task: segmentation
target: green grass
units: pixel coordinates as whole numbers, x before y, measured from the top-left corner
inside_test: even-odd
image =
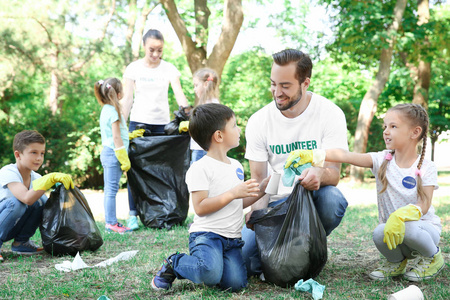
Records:
[[[251,278],[246,289],[238,293],[223,292],[216,289],[194,284],[186,280],[176,280],[171,291],[158,292],[151,289],[151,280],[165,257],[175,251],[188,252],[188,234],[186,226],[178,226],[169,231],[143,228],[129,235],[108,234],[104,232],[104,223],[98,223],[104,238],[104,245],[95,252],[84,252],[81,256],[88,265],[92,265],[112,257],[124,251],[139,250],[138,254],[130,260],[116,263],[106,268],[96,268],[79,270],[68,273],[57,271],[54,266],[65,260],[73,261],[73,257],[53,257],[48,254],[26,257],[14,256],[10,251],[11,242],[5,243],[2,249],[5,262],[0,265],[0,299],[96,299],[103,295],[113,299],[270,299],[312,299],[309,293],[301,293],[292,288],[286,289],[263,282],[256,278]],[[412,283],[399,278],[377,283],[369,279],[368,273],[376,267],[381,257],[372,241],[372,232],[377,224],[377,209],[375,205],[368,206],[350,206],[341,224],[328,238],[328,261],[323,271],[315,280],[326,286],[323,299],[387,299],[388,295],[407,287]],[[437,213],[441,218],[444,225],[440,244],[446,263],[446,267],[435,279],[416,284],[423,292],[426,299],[450,299],[450,195],[433,199]],[[39,242],[40,236],[38,231],[33,239]],[[185,223],[193,221],[191,215]]]

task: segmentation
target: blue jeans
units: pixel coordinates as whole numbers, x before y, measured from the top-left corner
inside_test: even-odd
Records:
[[[313,201],[327,236],[339,225],[345,213],[348,204],[345,198],[338,188],[334,186],[325,186],[317,190],[312,192]],[[246,242],[242,250],[247,269],[248,276],[258,275],[262,273],[260,257],[256,243],[255,232],[244,226],[242,232],[242,239]],[[287,198],[269,203],[269,207],[275,206],[287,200]]]
[[[116,210],[116,196],[119,189],[122,172],[120,163],[115,155],[115,151],[111,148],[104,146],[100,156],[100,158],[104,171],[104,199],[105,219],[105,223],[108,224],[113,225],[117,223]]]
[[[234,292],[246,287],[247,283],[247,275],[241,249],[244,243],[240,238],[227,238],[211,232],[195,232],[190,234],[189,241],[189,247],[190,255],[184,254],[177,254],[172,257],[174,272],[178,279],[188,279],[195,283],[203,283],[208,286],[218,286],[225,290],[230,289]]]
[[[18,242],[27,242],[35,233],[42,220],[42,214],[46,200],[43,198],[38,199],[35,203],[29,206],[19,201],[18,199],[11,197],[0,202],[0,249],[4,241],[5,242],[14,239]]]
[[[208,153],[204,150],[192,150],[191,159],[191,164],[196,161],[197,161],[207,154]]]
[[[138,122],[130,121],[129,126],[129,132],[131,132],[135,130],[137,125],[141,125],[144,129],[149,129],[152,133],[159,134],[165,134],[164,129],[165,125],[155,125],[143,123]],[[132,216],[137,216],[137,209],[135,203],[133,199],[129,185],[127,187],[128,191],[129,209],[130,210],[129,215]]]

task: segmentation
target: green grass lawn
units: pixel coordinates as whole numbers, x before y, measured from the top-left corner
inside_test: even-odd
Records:
[[[66,260],[73,261],[72,256],[56,257],[46,254],[29,257],[14,256],[10,251],[11,242],[4,243],[2,250],[5,262],[0,265],[0,299],[96,299],[103,295],[113,299],[291,299],[312,299],[309,293],[302,293],[292,288],[286,289],[251,278],[246,289],[238,293],[223,292],[216,289],[194,284],[186,280],[176,280],[171,291],[158,292],[151,289],[151,280],[165,257],[175,251],[188,252],[188,234],[186,226],[178,226],[169,231],[143,228],[129,235],[108,234],[104,232],[104,223],[97,223],[102,232],[105,244],[95,252],[84,252],[81,256],[89,266],[115,256],[124,251],[139,250],[138,254],[129,261],[122,261],[105,268],[84,269],[67,273],[56,270],[54,265]],[[377,283],[369,279],[368,273],[376,267],[381,257],[372,241],[372,230],[377,226],[377,209],[375,205],[364,206],[350,206],[341,224],[328,238],[328,261],[322,272],[315,280],[326,287],[323,299],[387,299],[388,295],[409,286],[411,283],[400,278]],[[434,198],[433,203],[442,221],[443,229],[440,245],[446,262],[446,268],[434,279],[416,284],[423,292],[426,299],[450,299],[450,195]],[[40,236],[38,231],[33,239],[39,242]],[[193,221],[191,215],[185,223]]]

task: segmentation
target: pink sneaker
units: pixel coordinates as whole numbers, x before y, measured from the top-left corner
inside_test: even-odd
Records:
[[[132,232],[132,229],[129,228],[124,226],[120,223],[116,223],[115,225],[107,224],[105,225],[106,231],[119,233],[121,234],[125,233]]]

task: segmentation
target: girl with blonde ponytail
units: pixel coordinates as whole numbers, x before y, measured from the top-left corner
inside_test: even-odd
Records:
[[[131,166],[127,152],[129,143],[128,130],[124,119],[121,112],[119,101],[123,96],[123,89],[120,80],[116,78],[107,78],[107,79],[96,82],[94,86],[94,92],[98,102],[102,107],[100,118],[100,122],[101,136],[103,149],[100,157],[102,165],[104,169],[104,194],[105,226],[107,231],[122,233],[131,231],[130,228],[124,226],[117,221],[116,214],[116,197],[119,187],[119,182],[123,171],[128,171]]]
[[[194,92],[196,95],[196,99],[195,106],[196,106],[208,103],[220,103],[218,98],[219,92],[218,88],[219,84],[218,74],[213,70],[209,68],[203,68],[196,71],[193,76]],[[199,146],[192,138],[190,146],[192,152],[191,159],[191,163],[192,163],[200,159],[205,155],[206,155],[206,151]]]
[[[435,210],[432,205],[433,191],[438,188],[437,179],[437,169],[433,162],[425,158],[429,120],[426,110],[420,105],[408,103],[398,105],[389,109],[384,119],[384,127],[383,136],[387,150],[379,152],[361,154],[339,149],[315,150],[297,150],[295,156],[303,158],[317,156],[325,154],[325,161],[348,163],[361,167],[371,168],[377,182],[379,223],[373,234],[373,240],[377,248],[387,259],[379,268],[369,274],[370,278],[376,280],[384,280],[390,277],[403,275],[405,279],[412,281],[418,281],[431,278],[438,274],[444,266],[444,261],[439,246],[440,234],[442,228],[439,217],[435,215]],[[408,259],[411,264],[407,269]]]

